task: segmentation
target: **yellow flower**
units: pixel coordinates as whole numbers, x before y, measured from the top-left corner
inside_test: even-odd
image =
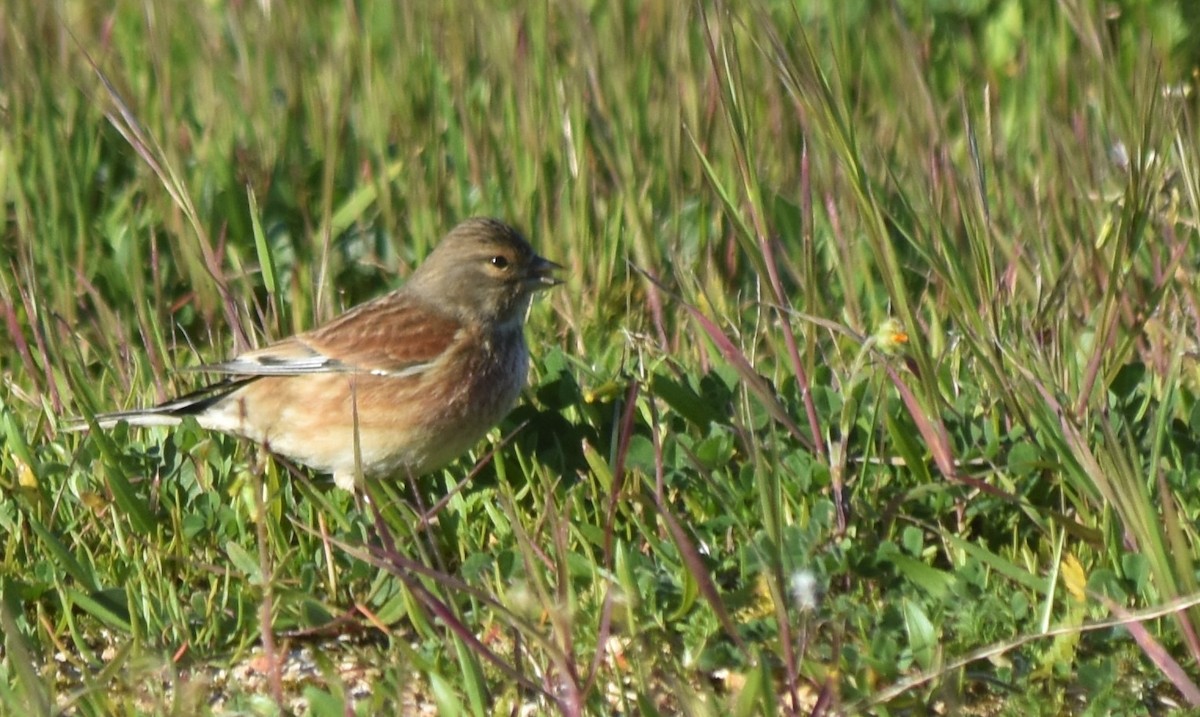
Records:
[[[903,331],[903,327],[900,321],[894,318],[889,318],[880,325],[873,337],[874,344],[880,351],[887,355],[896,355],[901,351],[902,345],[908,342],[909,338],[907,333]]]

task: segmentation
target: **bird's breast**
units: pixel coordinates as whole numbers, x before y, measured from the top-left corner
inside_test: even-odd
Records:
[[[473,417],[489,426],[502,419],[518,397],[527,379],[529,359],[522,331],[501,332],[464,341],[440,368],[448,374],[447,381],[430,374],[429,381],[443,389],[446,409],[449,417],[470,422]]]

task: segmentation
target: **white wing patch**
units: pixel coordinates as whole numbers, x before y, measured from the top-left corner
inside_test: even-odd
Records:
[[[334,359],[317,354],[303,357],[293,356],[276,356],[268,354],[254,354],[241,356],[225,362],[203,366],[200,370],[207,372],[247,376],[277,376],[319,373],[345,372],[352,369]]]
[[[197,371],[246,377],[257,376],[265,377],[331,373],[355,373],[364,372],[362,368],[328,356],[299,341],[289,341],[282,344],[246,353],[228,361],[198,367]],[[435,361],[423,361],[384,369],[378,368],[364,371],[370,375],[400,378],[415,376],[425,372],[434,365]]]
[[[423,373],[431,368],[435,362],[423,362],[413,364],[396,369],[374,369],[370,371],[371,375],[399,378],[414,376]],[[354,370],[350,368],[346,370]]]

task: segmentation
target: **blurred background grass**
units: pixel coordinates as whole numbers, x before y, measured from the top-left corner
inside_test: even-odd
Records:
[[[87,714],[238,710],[269,713],[297,699],[320,713],[439,710],[487,714],[527,705],[566,712],[728,713],[943,709],[982,713],[1155,712],[1173,700],[1197,704],[1195,612],[1165,612],[1152,621],[1035,638],[1053,627],[1079,628],[1195,595],[1197,251],[1196,75],[1200,44],[1193,2],[1081,2],[709,3],[199,3],[11,3],[0,9],[0,260],[0,372],[4,655],[0,697],[9,709],[65,707]],[[400,283],[444,231],[472,214],[496,214],[524,227],[539,251],[568,267],[568,284],[534,306],[529,331],[536,364],[526,401],[492,437],[516,435],[465,487],[456,487],[488,445],[439,476],[375,487],[375,510],[260,458],[253,447],[191,428],[81,436],[58,433],[62,417],[150,403],[197,384],[184,369],[311,326]],[[271,663],[301,645],[318,654],[316,673],[296,685],[238,686],[212,673],[261,650]],[[365,697],[329,654],[372,665]]]

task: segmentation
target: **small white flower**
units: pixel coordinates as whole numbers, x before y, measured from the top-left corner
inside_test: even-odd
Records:
[[[816,576],[810,570],[799,570],[792,574],[790,580],[791,593],[797,608],[803,611],[811,611],[817,607],[819,599],[819,589]]]

